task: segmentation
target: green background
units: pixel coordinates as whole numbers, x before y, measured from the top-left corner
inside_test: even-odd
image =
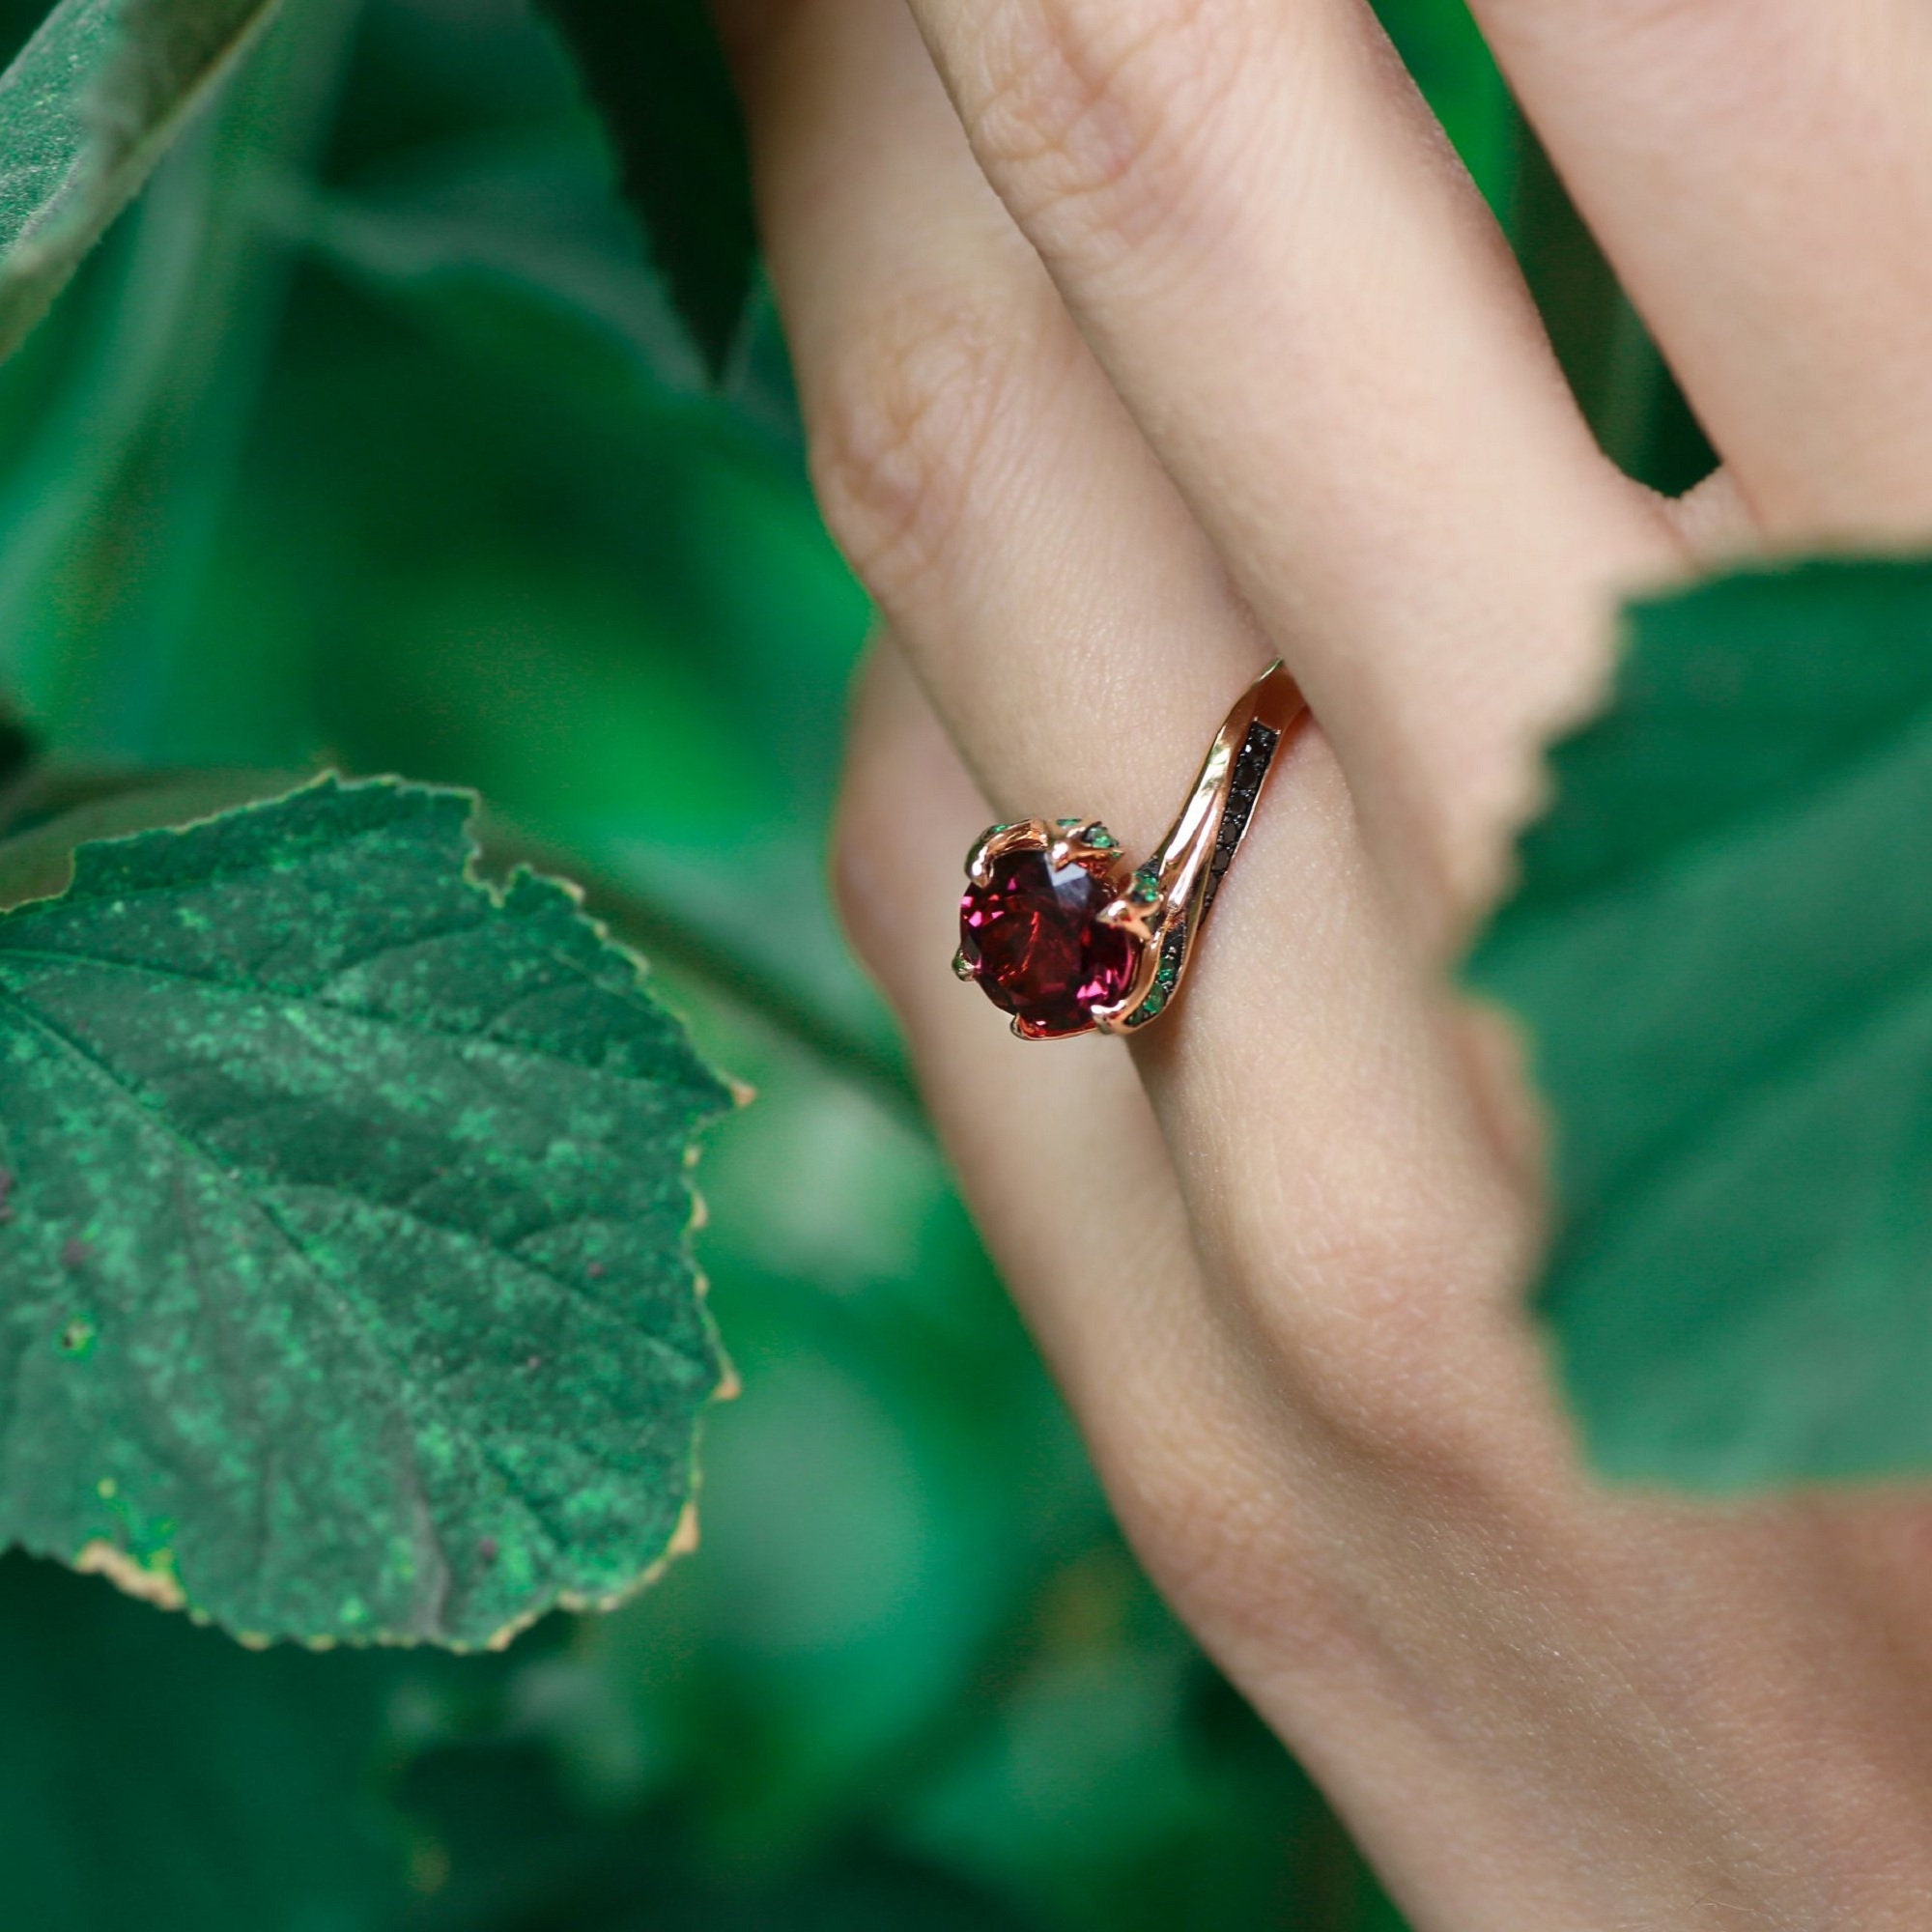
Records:
[[[620,895],[707,1051],[761,1096],[712,1137],[702,1256],[745,1394],[708,1426],[701,1553],[613,1617],[549,1620],[501,1659],[246,1651],[19,1556],[0,1561],[0,1881],[16,1923],[51,1928],[713,1928],[1023,1927],[1167,1932],[1398,1925],[1320,1800],[1155,1602],[1119,1540],[1065,1416],[990,1271],[909,1097],[888,1024],[835,935],[821,878],[844,691],[869,614],[811,509],[781,345],[761,305],[721,393],[709,393],[617,201],[599,133],[547,29],[510,0],[306,0],[181,147],[0,384],[0,675],[57,754],[96,764],[341,767],[457,782]],[[1572,376],[1617,454],[1662,484],[1696,474],[1702,443],[1540,159],[1459,8],[1409,0],[1385,10],[1393,33],[1493,204],[1512,221]],[[5,10],[15,45],[37,10]]]

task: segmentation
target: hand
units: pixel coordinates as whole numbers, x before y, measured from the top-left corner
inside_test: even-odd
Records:
[[[849,923],[906,1025],[926,1094],[990,1242],[1080,1417],[1124,1525],[1179,1613],[1324,1785],[1419,1928],[1900,1927],[1932,1924],[1932,1511],[1907,1495],[1705,1507],[1605,1492],[1585,1477],[1520,1306],[1539,1238],[1535,1126],[1506,1042],[1451,1001],[1442,968],[1499,880],[1508,833],[1532,802],[1538,746],[1601,691],[1613,598],[1732,548],[1932,528],[1932,16],[1907,0],[1478,0],[1513,83],[1727,462],[1685,502],[1658,500],[1606,463],[1576,412],[1506,247],[1364,9],[1352,0],[915,0],[920,35],[898,0],[794,0],[730,20],[755,134],[770,259],[795,350],[825,511],[891,624],[860,695],[838,863]],[[1093,811],[1142,853],[1164,828],[1228,702],[1276,651],[1303,683],[1320,724],[1284,756],[1176,1012],[1140,1042],[1025,1047],[949,973],[958,856],[991,818]]]

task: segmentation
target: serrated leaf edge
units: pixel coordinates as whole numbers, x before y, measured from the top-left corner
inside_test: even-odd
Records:
[[[387,774],[351,780],[330,767],[286,791],[167,825],[83,842],[74,851],[195,831],[209,825],[277,808],[308,791],[391,791],[466,803],[464,882],[500,909],[518,879],[526,877],[561,890],[597,939],[629,963],[640,988],[648,988],[649,962],[611,930],[608,923],[584,910],[584,892],[575,881],[519,865],[498,883],[479,873],[483,853],[470,829],[481,807],[480,795],[469,787],[431,784]],[[683,1509],[663,1548],[619,1589],[594,1596],[565,1590],[531,1607],[477,1644],[433,1639],[434,1647],[459,1655],[500,1651],[551,1612],[602,1613],[620,1607],[658,1581],[673,1562],[698,1548],[702,1408],[694,1431]],[[70,1554],[29,1548],[30,1553],[52,1556],[79,1574],[99,1576],[124,1593],[162,1610],[185,1613],[192,1623],[228,1630],[196,1603],[163,1549],[152,1568],[122,1547],[96,1537]],[[682,1241],[693,1292],[718,1369],[717,1378],[703,1408],[738,1398],[743,1384],[724,1346],[709,1303],[710,1278],[696,1264],[693,1238],[708,1219],[702,1196],[687,1178],[689,1208]],[[227,1631],[245,1649],[268,1649],[280,1641],[312,1651],[425,1647],[424,1637],[378,1632],[353,1636],[273,1636],[256,1632]],[[722,1073],[716,1075],[735,1107],[747,1106],[756,1095],[748,1084]],[[72,878],[60,891],[8,906],[0,920],[31,905],[57,902],[71,890]],[[687,1177],[702,1157],[696,1140],[684,1151]]]

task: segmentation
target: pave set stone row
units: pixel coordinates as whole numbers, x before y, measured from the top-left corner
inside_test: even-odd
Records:
[[[1257,719],[1250,724],[1235,765],[1228,801],[1219,826],[1203,910],[1210,906],[1251,818],[1259,795],[1280,742],[1280,732]]]

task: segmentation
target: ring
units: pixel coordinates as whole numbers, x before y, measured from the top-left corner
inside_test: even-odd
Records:
[[[1102,823],[1080,818],[1032,819],[991,827],[969,853],[954,970],[1010,1016],[1012,1031],[1024,1039],[1065,1038],[1091,1032],[1131,1034],[1165,1012],[1179,994],[1202,925],[1248,826],[1283,738],[1308,712],[1298,688],[1278,660],[1243,694],[1217,734],[1182,810],[1151,858],[1136,868]]]

